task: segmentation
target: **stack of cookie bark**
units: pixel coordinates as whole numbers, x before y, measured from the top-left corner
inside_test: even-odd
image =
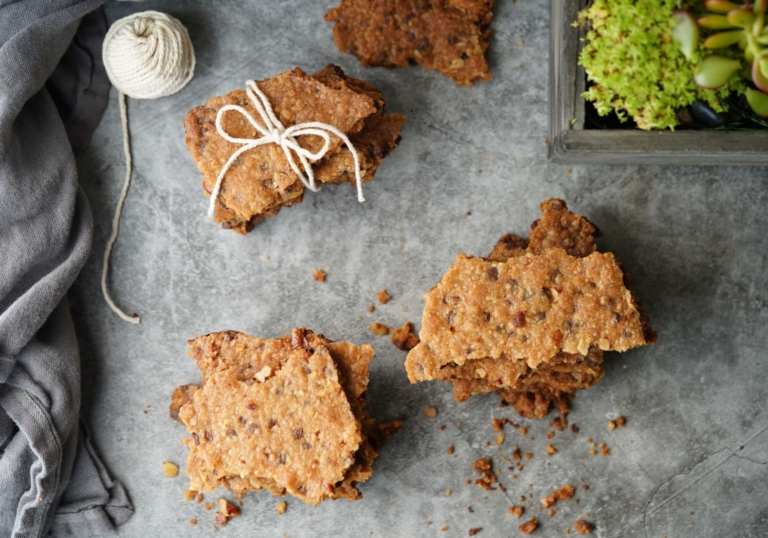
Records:
[[[223,486],[236,493],[265,489],[278,496],[289,494],[315,505],[326,499],[346,498],[354,501],[362,497],[356,485],[372,475],[372,463],[379,450],[378,426],[364,406],[369,364],[375,353],[370,345],[357,346],[344,342],[335,342],[305,329],[295,329],[283,338],[261,339],[233,331],[213,333],[191,340],[189,355],[196,360],[202,375],[201,386],[189,385],[180,387],[172,394],[171,416],[185,425],[190,436],[182,441],[189,449],[187,471],[192,491],[207,492]]]
[[[627,286],[628,280],[614,256],[596,251],[595,238],[602,234],[586,219],[569,211],[564,201],[550,198],[541,204],[543,216],[533,223],[529,240],[510,235],[503,236],[488,258],[473,258],[461,255],[436,287],[427,293],[419,344],[407,356],[406,367],[411,382],[433,379],[449,380],[454,386],[454,396],[459,403],[474,394],[496,391],[523,416],[537,418],[549,414],[554,403],[562,414],[569,410],[569,402],[576,390],[590,388],[603,377],[603,353],[610,350],[619,351],[653,343],[657,337],[650,327],[647,315]]]
[[[366,82],[348,76],[338,67],[330,65],[310,76],[298,68],[256,83],[269,101],[276,116],[286,128],[302,123],[317,122],[332,125],[347,135],[358,154],[362,181],[371,180],[384,157],[397,147],[405,117],[398,114],[385,114],[386,105],[379,90]],[[266,217],[276,215],[282,208],[302,201],[305,187],[290,165],[281,147],[274,144],[265,144],[245,152],[234,161],[223,179],[214,217],[224,227],[245,234]],[[222,167],[239,146],[228,141],[219,134],[215,123],[218,110],[227,105],[240,105],[258,121],[260,117],[244,90],[236,90],[224,95],[211,98],[205,105],[192,109],[185,118],[186,146],[203,175],[203,185],[206,195],[210,196]],[[312,164],[315,178],[321,184],[355,183],[354,162],[351,152],[338,137],[332,136],[329,149],[323,158]],[[228,110],[222,117],[222,127],[231,137],[255,140],[261,136],[244,116]],[[324,142],[319,136],[306,135],[298,138],[298,144],[314,153],[322,148]]]

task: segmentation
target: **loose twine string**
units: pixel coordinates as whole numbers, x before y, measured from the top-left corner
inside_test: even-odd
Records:
[[[105,36],[103,47],[103,61],[110,81],[120,93],[119,100],[126,167],[125,179],[112,222],[112,231],[105,250],[101,283],[103,295],[110,308],[124,320],[136,324],[141,323],[138,315],[129,316],[114,303],[109,294],[107,280],[111,252],[118,235],[121,214],[131,181],[132,162],[126,102],[125,95],[138,99],[152,99],[167,96],[177,92],[187,84],[194,74],[195,60],[194,50],[187,30],[180,21],[166,14],[155,11],[146,11],[128,16],[115,22]]]

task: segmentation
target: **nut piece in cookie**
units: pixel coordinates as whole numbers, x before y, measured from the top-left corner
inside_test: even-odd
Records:
[[[472,86],[475,80],[489,80],[491,76],[485,55],[490,39],[490,27],[494,0],[450,0],[442,2],[425,2],[417,0],[342,0],[340,4],[326,13],[325,20],[334,23],[334,40],[340,51],[355,55],[364,66],[407,67],[410,62],[416,62],[424,68],[437,70],[463,86]]]

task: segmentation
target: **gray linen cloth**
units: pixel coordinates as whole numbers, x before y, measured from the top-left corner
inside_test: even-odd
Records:
[[[132,514],[133,508],[122,485],[113,481],[96,455],[80,419],[80,360],[78,346],[65,295],[88,257],[91,245],[92,221],[88,203],[76,180],[75,152],[83,151],[103,111],[109,86],[102,67],[100,49],[106,27],[100,8],[101,0],[0,0],[0,537],[83,536],[108,533]]]

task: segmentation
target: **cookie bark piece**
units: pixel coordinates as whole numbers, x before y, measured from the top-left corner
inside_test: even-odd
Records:
[[[507,358],[470,360],[461,365],[449,364],[440,370],[437,379],[451,381],[454,387],[454,396],[457,402],[463,402],[474,394],[490,392],[503,389],[527,392],[542,390],[552,393],[572,393],[579,389],[588,389],[603,377],[603,351],[592,348],[586,355],[563,353],[558,353],[555,357],[533,369],[528,366],[525,360]]]
[[[325,20],[334,23],[334,40],[339,50],[356,56],[363,66],[406,67],[414,61],[426,69],[433,69],[454,80],[458,85],[472,86],[475,80],[489,80],[491,76],[485,55],[490,39],[490,27],[494,0],[449,0],[438,2],[423,0],[342,0],[340,4],[326,13]]]
[[[278,119],[287,127],[300,123],[315,121],[333,125],[363,145],[373,138],[376,151],[368,159],[364,152],[359,152],[362,180],[371,180],[381,160],[380,155],[396,147],[399,134],[390,132],[390,140],[379,140],[384,136],[374,129],[381,121],[385,105],[380,93],[371,85],[347,76],[336,66],[328,66],[311,77],[298,68],[257,83],[268,99]],[[289,164],[281,148],[273,144],[266,144],[245,152],[230,167],[222,183],[214,220],[241,233],[246,233],[266,216],[274,216],[282,208],[302,201],[304,186]],[[258,122],[262,121],[244,90],[236,90],[225,95],[211,98],[206,105],[192,109],[185,119],[186,143],[189,151],[203,175],[203,185],[206,195],[210,195],[222,166],[240,146],[229,142],[219,135],[215,125],[216,114],[220,108],[228,104],[236,104],[246,109]],[[331,166],[317,178],[321,183],[346,181],[330,174],[339,167],[346,174],[354,171],[351,153],[336,136],[331,136],[329,151],[313,168],[338,159],[342,163]],[[238,112],[230,111],[222,117],[222,126],[230,135],[243,138],[255,138],[261,135]],[[322,147],[322,138],[309,135],[297,138],[302,147],[315,151]]]
[[[326,347],[320,346],[312,352],[302,349],[294,350],[285,357],[279,368],[262,380],[243,377],[242,371],[223,369],[212,372],[204,384],[194,392],[191,402],[181,408],[179,415],[192,436],[184,441],[190,451],[190,464],[187,469],[191,482],[190,489],[202,492],[212,491],[221,483],[210,475],[218,474],[256,479],[264,477],[285,488],[287,492],[311,504],[317,504],[327,496],[328,487],[341,480],[354,461],[354,455],[362,439],[360,429],[340,384],[336,367]]]
[[[549,414],[553,407],[557,408],[559,414],[564,415],[570,411],[570,401],[574,395],[573,393],[557,391],[550,391],[544,388],[539,388],[531,391],[520,391],[505,389],[499,391],[499,396],[505,404],[513,406],[516,412],[525,418],[534,419],[541,418]]]
[[[538,256],[528,254],[500,263],[461,254],[436,286],[426,294],[420,344],[409,353],[405,364],[411,382],[434,379],[442,366],[452,362],[460,365],[469,360],[485,358],[497,359],[503,355],[525,358],[530,367],[534,368],[561,352],[586,354],[592,345],[604,350],[624,351],[647,343],[635,301],[623,282],[623,274],[613,255],[596,252],[585,258],[570,257],[562,249],[550,249]]]
[[[358,346],[345,342],[335,342],[303,328],[293,330],[290,334],[280,338],[264,339],[252,337],[236,331],[223,331],[202,336],[190,341],[189,355],[196,361],[202,375],[203,383],[216,371],[227,370],[239,371],[246,379],[252,378],[266,367],[273,371],[279,368],[285,354],[299,349],[312,350],[319,346],[326,346],[337,368],[340,382],[356,420],[361,424],[362,440],[354,458],[354,462],[340,482],[329,486],[326,498],[345,498],[356,501],[362,497],[356,485],[368,479],[372,473],[372,463],[381,448],[377,423],[364,407],[368,380],[368,366],[374,355],[373,348],[369,345]],[[237,493],[265,488],[275,495],[280,496],[286,493],[285,488],[263,477],[247,480],[234,476],[228,476],[220,484]]]

